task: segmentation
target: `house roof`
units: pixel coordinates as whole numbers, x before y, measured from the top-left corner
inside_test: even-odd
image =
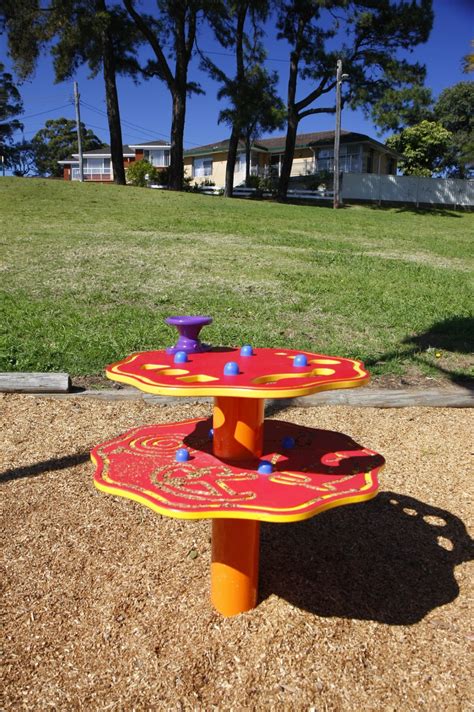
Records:
[[[147,142],[141,142],[137,144],[130,145],[130,148],[134,149],[139,148],[143,148],[166,147],[170,147],[170,141],[165,141],[161,139],[156,140]]]
[[[109,145],[105,145],[101,148],[95,149],[88,151],[83,152],[83,158],[94,157],[98,157],[111,158],[111,150]],[[58,161],[59,164],[63,164],[78,163],[79,155],[78,153],[75,153],[63,160]],[[122,149],[124,157],[134,157],[135,153],[129,145],[123,145]]]
[[[296,138],[295,148],[310,148],[317,145],[332,145],[334,141],[335,130],[298,134]],[[341,130],[341,144],[346,143],[360,142],[369,143],[390,154],[397,158],[399,155],[380,142],[364,134],[343,130]],[[268,151],[273,153],[284,152],[286,140],[286,136],[279,136],[270,138],[262,138],[252,145],[253,149]],[[209,154],[228,150],[229,140],[225,140],[200,146],[183,152],[185,156],[193,156]],[[244,141],[240,140],[238,150],[243,150],[245,147]]]
[[[184,156],[191,156],[204,154],[207,155],[211,153],[222,152],[227,152],[229,144],[229,139],[224,140],[220,141],[195,147],[195,148],[184,151]],[[244,142],[240,140],[238,145],[238,149],[244,150],[245,146]]]

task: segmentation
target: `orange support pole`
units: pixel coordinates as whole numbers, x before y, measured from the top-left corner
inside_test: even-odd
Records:
[[[214,435],[213,440],[213,453],[218,457],[237,461],[261,456],[263,448],[264,399],[229,397],[216,397],[214,401],[213,422]]]
[[[226,519],[213,519],[212,524],[211,600],[218,612],[225,616],[233,616],[251,609],[256,606],[258,587],[259,550],[259,522],[254,520]]]
[[[253,519],[213,519],[212,532],[211,598],[215,608],[224,616],[233,616],[253,608],[256,604],[258,587],[259,549],[259,522]],[[263,447],[263,433],[264,403],[263,399],[254,399],[223,397],[215,397],[213,423],[214,428],[213,451],[217,457],[237,461],[261,456]]]

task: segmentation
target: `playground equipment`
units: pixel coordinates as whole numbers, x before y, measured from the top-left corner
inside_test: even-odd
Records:
[[[209,317],[171,317],[167,322],[178,326],[179,338],[175,346],[167,350],[136,353],[106,368],[106,375],[113,380],[132,385],[147,393],[177,396],[214,396],[213,419],[195,419],[178,423],[140,427],[94,448],[91,456],[96,465],[95,484],[99,490],[135,500],[164,515],[187,519],[212,518],[211,600],[216,609],[227,617],[252,609],[258,600],[259,522],[293,522],[306,519],[332,507],[368,500],[378,494],[377,474],[385,462],[380,455],[357,444],[346,435],[273,420],[264,421],[264,399],[302,396],[328,389],[362,386],[368,382],[369,376],[362,363],[355,360],[284,349],[253,348],[248,343],[240,348],[212,347],[201,344],[198,337],[201,328],[213,320]]]

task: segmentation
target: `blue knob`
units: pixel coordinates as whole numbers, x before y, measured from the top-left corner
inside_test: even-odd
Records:
[[[244,357],[249,357],[253,355],[253,350],[251,345],[245,345],[243,346],[242,346],[240,351],[240,355]]]
[[[208,433],[208,436],[210,440],[213,440],[214,434],[214,430],[215,429],[211,428]]]
[[[187,355],[185,351],[177,351],[174,355],[174,363],[183,363],[187,362]]]
[[[224,367],[224,375],[229,376],[234,376],[239,374],[239,365],[235,362],[230,361],[232,362],[227,362]]]
[[[287,436],[282,439],[282,447],[285,449],[290,449],[294,448],[296,443],[295,439],[291,436]]]
[[[258,466],[258,473],[261,474],[266,474],[264,475],[272,474],[273,470],[273,467],[271,463],[267,461],[261,461]]]
[[[305,354],[299,354],[294,357],[293,362],[293,366],[296,367],[304,367],[308,365],[308,363],[307,358]]]
[[[185,448],[179,448],[176,452],[175,456],[175,460],[178,462],[186,462],[190,459],[190,455],[188,450]]]

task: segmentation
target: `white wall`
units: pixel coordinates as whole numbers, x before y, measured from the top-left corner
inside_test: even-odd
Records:
[[[363,200],[445,205],[456,206],[474,206],[474,180],[431,178],[412,176],[401,176],[366,174],[355,174],[345,173],[342,179],[342,198],[348,200],[354,199]]]

